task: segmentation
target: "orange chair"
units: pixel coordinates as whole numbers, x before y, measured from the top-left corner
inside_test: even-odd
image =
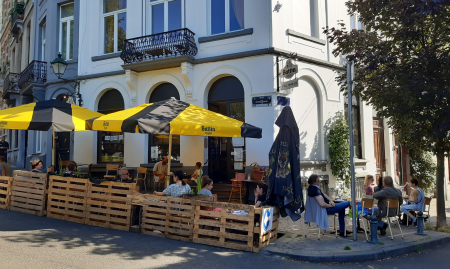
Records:
[[[137,173],[138,175],[141,174],[145,177],[141,178],[143,179],[145,191],[147,191],[146,183],[147,177],[147,168],[145,167],[138,167],[137,169]]]
[[[239,200],[241,205],[242,203],[242,195],[244,186],[245,174],[243,173],[236,173],[234,179],[231,179],[232,183],[232,188],[229,199],[229,203],[236,200],[236,194],[240,193],[239,194]],[[233,199],[232,198],[233,195]]]

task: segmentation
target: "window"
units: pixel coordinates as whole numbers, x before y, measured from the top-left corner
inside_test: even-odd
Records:
[[[358,16],[350,16],[350,26],[351,30],[365,30],[364,27],[364,26],[360,20],[359,21],[360,17]]]
[[[46,39],[46,23],[44,23],[41,27],[41,33],[42,37],[41,42],[41,61],[45,61],[45,55]]]
[[[352,97],[352,110],[353,140],[354,156],[359,159],[362,159],[361,132],[360,109],[360,106],[359,97],[354,95]],[[347,95],[344,100],[345,104],[345,116],[347,120],[347,124],[349,119],[348,112],[348,95]]]
[[[103,9],[104,31],[104,54],[111,53],[122,51],[126,37],[126,8],[127,0],[103,0]]]
[[[155,135],[149,134],[149,162],[159,162],[163,156],[167,156],[169,147],[169,135]],[[180,101],[180,96],[178,91],[176,87],[172,84],[168,83],[163,83],[155,88],[152,93],[150,97],[149,103],[152,103],[169,99],[169,98],[173,97]],[[172,135],[172,147],[171,158],[172,162],[180,162],[180,135]]]
[[[35,153],[41,153],[42,147],[42,131],[35,131]]]
[[[210,0],[210,27],[211,35],[220,34],[233,31],[244,29],[244,0]]]
[[[170,31],[177,30],[182,28],[183,7],[184,1],[180,0],[150,0],[150,5],[149,12],[150,20],[148,20],[149,24],[148,23],[149,34],[155,34]]]
[[[319,17],[318,0],[310,0],[310,26],[311,36],[314,37],[318,38],[320,37],[319,28]]]
[[[60,31],[59,50],[62,55],[62,59],[69,60],[73,58],[73,49],[74,15],[74,2],[69,4],[63,5],[60,8]]]
[[[124,132],[114,132],[98,131],[97,146],[98,144],[97,155],[97,163],[123,163],[124,159]],[[104,93],[102,97],[100,98],[98,106],[98,112],[104,114],[108,114],[116,112],[124,109],[124,101],[122,95],[119,91],[115,89],[111,89]]]

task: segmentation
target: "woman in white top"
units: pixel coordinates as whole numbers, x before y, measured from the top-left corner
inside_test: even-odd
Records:
[[[197,162],[195,166],[196,170],[194,172],[191,176],[191,180],[195,181],[197,184],[197,178],[202,176],[201,162]]]
[[[184,194],[190,194],[191,190],[190,186],[186,184],[183,180],[184,173],[182,171],[178,171],[174,173],[174,180],[175,184],[173,184],[169,185],[166,189],[161,192],[159,192],[155,191],[154,194],[161,196],[181,197]]]

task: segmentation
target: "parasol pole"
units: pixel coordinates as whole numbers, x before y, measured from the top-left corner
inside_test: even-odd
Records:
[[[356,241],[357,239],[357,233],[356,216],[357,212],[355,194],[355,182],[354,159],[353,136],[352,101],[352,89],[354,81],[354,61],[349,61],[347,65],[347,72],[348,90],[349,124],[350,159],[351,181],[351,204],[353,212],[352,216],[353,236],[353,240]]]
[[[52,166],[55,167],[54,160],[55,162],[55,133],[53,125],[52,126]]]
[[[169,186],[170,182],[170,177],[171,161],[172,144],[172,134],[169,134],[169,146],[168,157],[167,155],[168,159],[168,175],[166,181],[166,189]]]

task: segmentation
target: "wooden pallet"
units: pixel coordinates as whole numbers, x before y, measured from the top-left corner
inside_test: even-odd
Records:
[[[262,208],[256,208],[250,205],[244,205],[219,202],[206,202],[194,201],[195,209],[193,242],[208,245],[233,249],[244,251],[257,252],[264,246],[276,240],[276,236],[278,228],[278,216],[275,224],[274,222],[272,230],[261,235],[260,227],[254,224],[261,223],[261,216]],[[248,211],[249,215],[236,215],[231,213],[238,210]],[[213,212],[207,210],[214,208],[221,208],[221,212]]]
[[[0,177],[0,209],[6,209],[8,210],[10,206],[11,190],[11,185],[12,179],[11,177],[1,176]]]
[[[10,210],[31,214],[39,216],[44,216],[46,212],[45,210],[46,208],[47,182],[47,174],[43,173],[36,173],[25,171],[16,170],[14,174],[11,185],[11,195]]]
[[[193,232],[194,208],[192,204],[193,200],[189,199],[161,196],[147,194],[145,195],[133,195],[129,196],[130,201],[135,205],[139,205],[143,206],[141,222],[141,233],[185,241],[192,241]]]
[[[48,198],[47,203],[47,217],[69,221],[84,224],[86,220],[86,202],[89,179],[54,176],[50,176],[49,179]]]
[[[85,224],[90,225],[120,230],[129,231],[131,215],[131,204],[127,204],[127,195],[132,195],[133,191],[136,187],[136,183],[125,183],[108,181],[97,184],[88,183],[86,214],[86,219]]]

